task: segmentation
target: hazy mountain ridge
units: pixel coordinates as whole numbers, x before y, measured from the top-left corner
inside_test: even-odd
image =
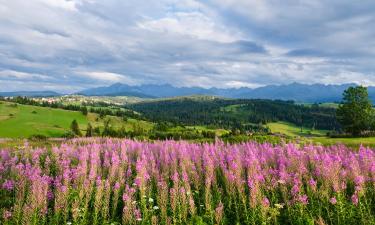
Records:
[[[88,96],[127,96],[143,98],[167,98],[196,95],[202,95],[215,96],[229,98],[260,99],[266,99],[293,100],[297,102],[313,103],[340,102],[342,98],[342,94],[344,90],[351,86],[356,86],[356,84],[328,85],[320,84],[312,84],[312,85],[297,83],[293,83],[286,85],[270,85],[253,89],[244,87],[240,88],[231,88],[227,89],[219,88],[209,88],[209,89],[198,87],[175,87],[169,84],[164,84],[160,85],[150,84],[135,86],[120,83],[116,83],[112,85],[83,90],[73,94],[78,94]],[[7,97],[17,96],[38,97],[44,97],[59,96],[62,94],[52,91],[20,91],[16,92],[0,92],[0,96]],[[375,87],[368,87],[369,95],[373,103],[375,103]]]
[[[299,102],[315,103],[316,102],[337,102],[341,101],[343,91],[351,86],[355,86],[356,84],[331,85],[317,84],[307,85],[309,84],[294,83],[286,85],[270,85],[254,89],[248,88],[232,88],[228,89],[214,88],[207,89],[198,87],[175,87],[169,84],[161,85],[149,85],[131,86],[124,84],[117,83],[107,87],[102,87],[85,90],[77,93],[90,96],[99,95],[108,95],[113,96],[117,95],[121,96],[123,92],[126,93],[130,96],[138,96],[143,95],[155,98],[163,98],[193,95],[210,95],[231,98],[248,98],[269,99],[292,100]],[[375,102],[375,87],[369,87],[369,94],[372,101]]]
[[[14,97],[18,96],[31,97],[50,97],[59,96],[63,95],[54,91],[16,91],[14,92],[0,92],[0,96],[3,97]]]

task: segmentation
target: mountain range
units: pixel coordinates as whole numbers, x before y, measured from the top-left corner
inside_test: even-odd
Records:
[[[17,91],[15,92],[0,92],[0,97],[14,97],[18,96],[29,97],[51,97],[58,96],[62,95],[62,94],[52,91]]]
[[[125,84],[117,83],[110,86],[84,90],[77,93],[88,96],[128,96],[154,98],[163,98],[193,95],[208,95],[231,98],[277,99],[282,100],[292,100],[298,102],[314,103],[335,102],[339,102],[341,101],[344,90],[351,86],[356,86],[356,84],[328,85],[320,84],[310,84],[293,83],[286,85],[270,85],[253,89],[244,87],[240,88],[232,88],[228,89],[214,88],[207,89],[199,87],[175,87],[169,84],[159,85],[150,85],[130,86]],[[375,87],[368,87],[370,98],[375,104]]]
[[[320,84],[310,84],[293,83],[285,85],[270,85],[253,89],[244,87],[240,88],[233,88],[227,89],[217,88],[185,87],[175,87],[169,84],[157,85],[151,84],[135,86],[120,83],[116,83],[112,85],[88,89],[72,94],[78,94],[88,96],[128,96],[144,98],[164,98],[184,96],[195,95],[206,95],[230,98],[261,99],[268,99],[291,100],[298,102],[313,103],[336,102],[340,102],[342,98],[342,94],[344,90],[351,86],[356,86],[356,84],[328,85]],[[29,91],[22,91],[18,92],[0,92],[0,96],[7,97],[16,96],[39,97],[59,96],[62,94],[52,91],[39,91],[35,92]],[[373,103],[375,103],[375,87],[368,87],[369,95]]]

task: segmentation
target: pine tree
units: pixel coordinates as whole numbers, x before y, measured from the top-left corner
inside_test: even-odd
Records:
[[[73,132],[74,135],[78,136],[82,136],[82,134],[80,130],[79,126],[76,120],[74,119],[72,122],[70,127],[72,132]]]
[[[93,128],[91,124],[92,123],[88,123],[86,131],[86,137],[92,137],[93,135]]]
[[[82,107],[81,110],[82,114],[86,116],[88,114],[88,110],[86,106]]]

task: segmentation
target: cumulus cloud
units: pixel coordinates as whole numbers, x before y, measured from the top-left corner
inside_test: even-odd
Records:
[[[322,1],[294,0],[279,1],[271,0],[210,0],[206,1],[188,0],[154,0],[148,1],[124,0],[28,0],[0,0],[0,91],[23,89],[31,90],[52,89],[66,92],[118,82],[134,85],[148,83],[168,83],[178,86],[226,87],[255,87],[271,84],[285,84],[293,82],[312,83],[340,83],[353,82],[369,85],[375,84],[375,31],[372,27],[375,21],[375,3],[371,0],[363,0],[360,4],[347,0]]]
[[[100,81],[102,81],[106,83],[112,83],[121,82],[126,83],[130,85],[136,85],[140,83],[131,77],[120,74],[108,72],[98,71],[89,72],[85,71],[87,72],[77,72],[77,74],[90,79],[94,79]]]

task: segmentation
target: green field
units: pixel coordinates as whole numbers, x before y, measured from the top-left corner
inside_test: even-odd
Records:
[[[153,123],[144,121],[140,121],[130,118],[125,122],[121,118],[113,116],[107,116],[101,119],[97,114],[91,113],[85,116],[80,112],[42,107],[16,104],[7,102],[0,102],[0,137],[5,138],[26,138],[36,134],[44,135],[48,137],[61,137],[65,132],[69,130],[72,120],[76,119],[82,131],[84,131],[89,121],[94,127],[103,127],[104,121],[105,120],[109,119],[111,124],[115,129],[124,126],[126,130],[132,130],[136,124],[145,130],[149,130],[153,128]]]
[[[147,131],[152,129],[154,125],[153,123],[146,121],[137,120],[132,118],[129,118],[125,121],[121,118],[114,116],[105,116],[105,118],[100,119],[99,115],[93,113],[89,113],[87,116],[88,120],[94,127],[98,127],[102,128],[104,125],[104,120],[110,119],[110,124],[113,128],[118,129],[122,127],[123,127],[127,130],[133,130],[134,126],[138,125],[143,129]],[[86,125],[83,127],[86,127],[87,123]]]
[[[315,137],[311,139],[315,144],[321,144],[326,146],[331,145],[339,144],[343,144],[349,147],[357,148],[360,146],[370,147],[374,148],[375,146],[375,137],[369,137],[349,138],[338,138],[320,137]]]
[[[301,131],[301,127],[299,127],[293,124],[285,122],[274,122],[272,123],[268,123],[267,125],[270,129],[272,133],[278,133],[286,135],[291,137],[302,136],[306,137],[321,136],[325,136],[327,132],[328,131],[320,130],[314,130],[309,128],[303,127],[302,128],[302,133]]]
[[[327,131],[321,130],[312,130],[307,128],[303,128],[303,132],[301,134],[301,128],[289,123],[283,122],[276,122],[274,123],[268,123],[267,125],[271,130],[272,133],[277,133],[285,135],[289,137],[297,138],[301,137],[300,141],[328,146],[330,145],[343,144],[349,147],[357,148],[361,145],[371,147],[375,147],[375,137],[344,138],[331,138],[326,136]]]
[[[78,112],[64,110],[16,104],[11,103],[1,102],[0,107],[0,137],[13,138],[25,138],[35,134],[39,134],[51,137],[58,137],[65,133],[66,130],[68,130],[72,120],[76,119],[78,123],[81,127],[86,127],[88,120],[82,113]]]
[[[44,135],[48,137],[61,137],[69,130],[72,120],[76,119],[84,135],[86,127],[89,122],[95,127],[103,128],[105,120],[110,120],[110,125],[117,130],[123,127],[128,131],[134,130],[135,126],[141,128],[145,131],[153,130],[155,123],[128,118],[125,122],[122,118],[114,116],[107,116],[100,118],[98,114],[90,113],[85,117],[81,112],[26,105],[16,104],[8,102],[0,102],[0,138],[27,138],[33,135]],[[301,128],[293,124],[285,122],[274,122],[267,124],[273,134],[280,134],[299,142],[320,144],[325,145],[344,144],[351,147],[356,148],[361,145],[375,147],[375,137],[369,138],[330,138],[326,136],[327,130],[314,130],[309,128],[303,127],[301,133]],[[177,126],[168,129],[172,132],[188,130],[193,131],[214,131],[218,137],[230,131],[224,129],[210,128],[206,126]],[[241,105],[234,105],[224,109],[227,111],[237,111]],[[0,140],[3,142],[6,140]]]
[[[225,134],[229,133],[229,131],[225,129],[209,128],[206,126],[187,126],[183,127],[179,126],[177,126],[170,129],[168,130],[171,131],[180,131],[189,130],[196,131],[200,132],[205,131],[215,132],[217,136],[221,136]]]

